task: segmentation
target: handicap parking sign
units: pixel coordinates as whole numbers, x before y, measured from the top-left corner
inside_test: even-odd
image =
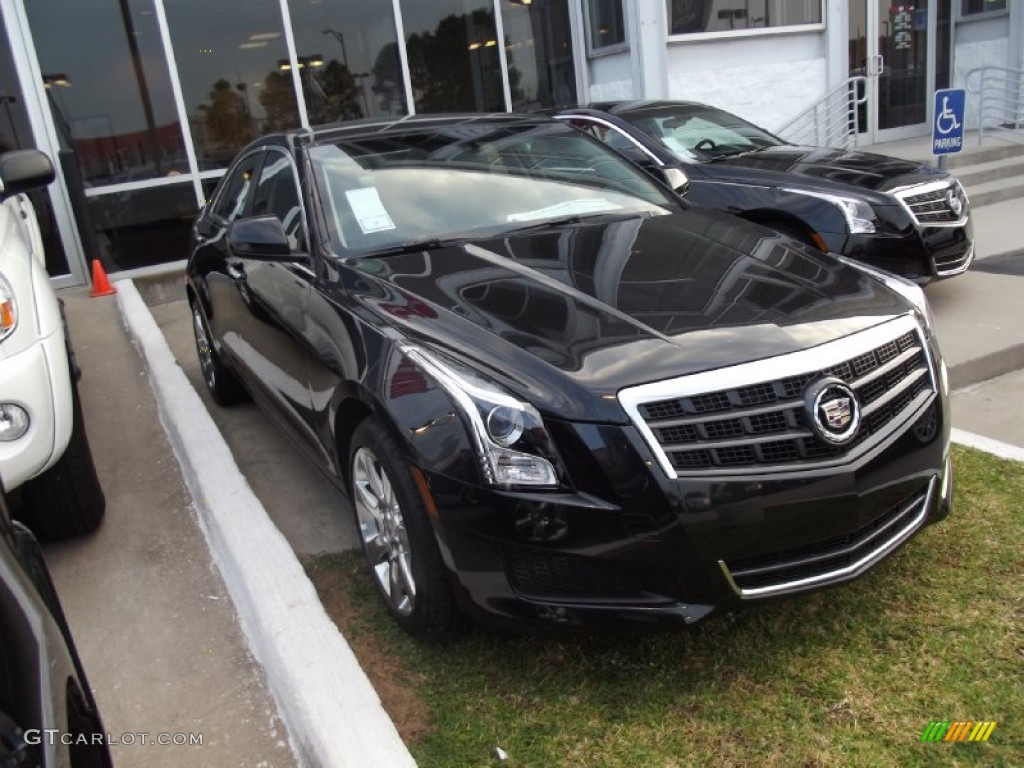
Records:
[[[939,155],[961,152],[963,145],[963,136],[965,117],[965,89],[939,89],[935,93],[932,146],[932,154]]]

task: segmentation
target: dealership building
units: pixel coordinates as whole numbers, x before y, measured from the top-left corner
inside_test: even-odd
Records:
[[[41,148],[58,164],[58,181],[36,201],[47,242],[50,272],[62,286],[87,282],[89,261],[99,258],[108,272],[132,271],[184,260],[191,221],[240,147],[265,132],[343,120],[433,112],[506,111],[612,99],[649,98],[689,99],[714,104],[775,131],[856,76],[866,102],[859,121],[860,145],[929,134],[934,89],[970,85],[968,74],[982,66],[1024,70],[1024,2],[1017,0],[476,0],[0,0],[0,148]]]

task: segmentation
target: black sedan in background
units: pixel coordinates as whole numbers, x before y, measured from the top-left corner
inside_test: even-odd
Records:
[[[963,273],[975,257],[968,197],[954,176],[923,165],[881,155],[827,148],[794,146],[730,113],[697,102],[651,102],[612,102],[560,110],[554,115],[600,139],[632,161],[663,177],[666,170],[682,170],[689,181],[688,188],[675,183],[691,202],[719,209],[770,227],[823,250],[839,253],[922,283]]]
[[[456,629],[464,612],[519,621],[693,624],[718,610],[843,583],[869,570],[951,506],[947,378],[920,288],[906,281],[816,252],[764,227],[685,202],[594,139],[561,122],[536,117],[455,115],[368,121],[268,136],[242,151],[195,224],[186,284],[203,376],[214,399],[225,404],[250,393],[351,498],[371,576],[395,620],[414,634],[444,634]]]
[[[21,524],[10,519],[4,492],[0,486],[0,766],[16,768],[110,768],[111,762],[103,725],[40,549],[31,532]]]

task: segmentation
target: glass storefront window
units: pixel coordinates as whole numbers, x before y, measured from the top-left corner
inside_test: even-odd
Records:
[[[401,5],[411,83],[417,112],[504,111],[505,107],[497,37],[492,3],[479,0],[438,0],[428,3],[417,0],[402,0]],[[391,79],[401,82],[400,75]]]
[[[513,109],[562,105],[575,105],[577,101],[574,61],[567,0],[539,0],[526,4],[519,0],[502,0],[501,9],[508,68],[508,76]]]
[[[315,3],[301,0],[290,4],[290,13],[309,122],[313,125],[358,118],[407,114],[392,0],[325,0]]]
[[[586,5],[589,35],[589,41],[591,52],[613,48],[624,47],[626,39],[622,0],[588,0]]]
[[[279,3],[275,0],[219,0],[215,4],[199,0],[163,0],[187,112],[200,170],[225,168],[246,143],[266,133],[298,127],[299,119]]]
[[[967,16],[997,11],[1003,11],[1007,9],[1007,4],[1006,0],[961,0],[961,16]]]
[[[667,0],[669,32],[674,35],[754,29],[762,29],[813,24],[820,24],[822,20],[822,4],[820,0],[748,0],[744,2],[719,3],[708,0]]]
[[[90,216],[95,227],[101,259],[105,268],[109,272],[175,261],[187,258],[191,225],[198,211],[194,188],[187,182],[151,188],[97,195],[88,199]]]
[[[82,2],[78,0],[62,0],[48,3],[26,2],[25,9],[32,32],[48,99],[62,148],[75,151],[86,186],[120,183],[188,172],[187,160],[152,0],[119,0],[115,2]]]

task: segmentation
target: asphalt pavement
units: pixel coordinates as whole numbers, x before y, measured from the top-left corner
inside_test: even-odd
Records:
[[[73,340],[83,368],[82,396],[96,463],[108,500],[107,520],[96,535],[46,548],[46,554],[110,733],[203,733],[203,747],[121,745],[113,747],[117,766],[286,766],[296,764],[262,669],[253,661],[228,594],[213,562],[179,469],[158,418],[145,367],[128,339],[113,297],[90,299],[85,288],[63,291]],[[1024,451],[1024,310],[1024,252],[1017,234],[1024,215],[1024,201],[1014,200],[975,210],[979,257],[967,274],[927,287],[953,388],[953,426]],[[216,407],[208,399],[198,371],[188,310],[179,273],[136,281],[173,354],[209,410],[257,497],[298,555],[356,547],[351,511],[336,489],[307,463],[285,435],[251,404],[229,409]]]

